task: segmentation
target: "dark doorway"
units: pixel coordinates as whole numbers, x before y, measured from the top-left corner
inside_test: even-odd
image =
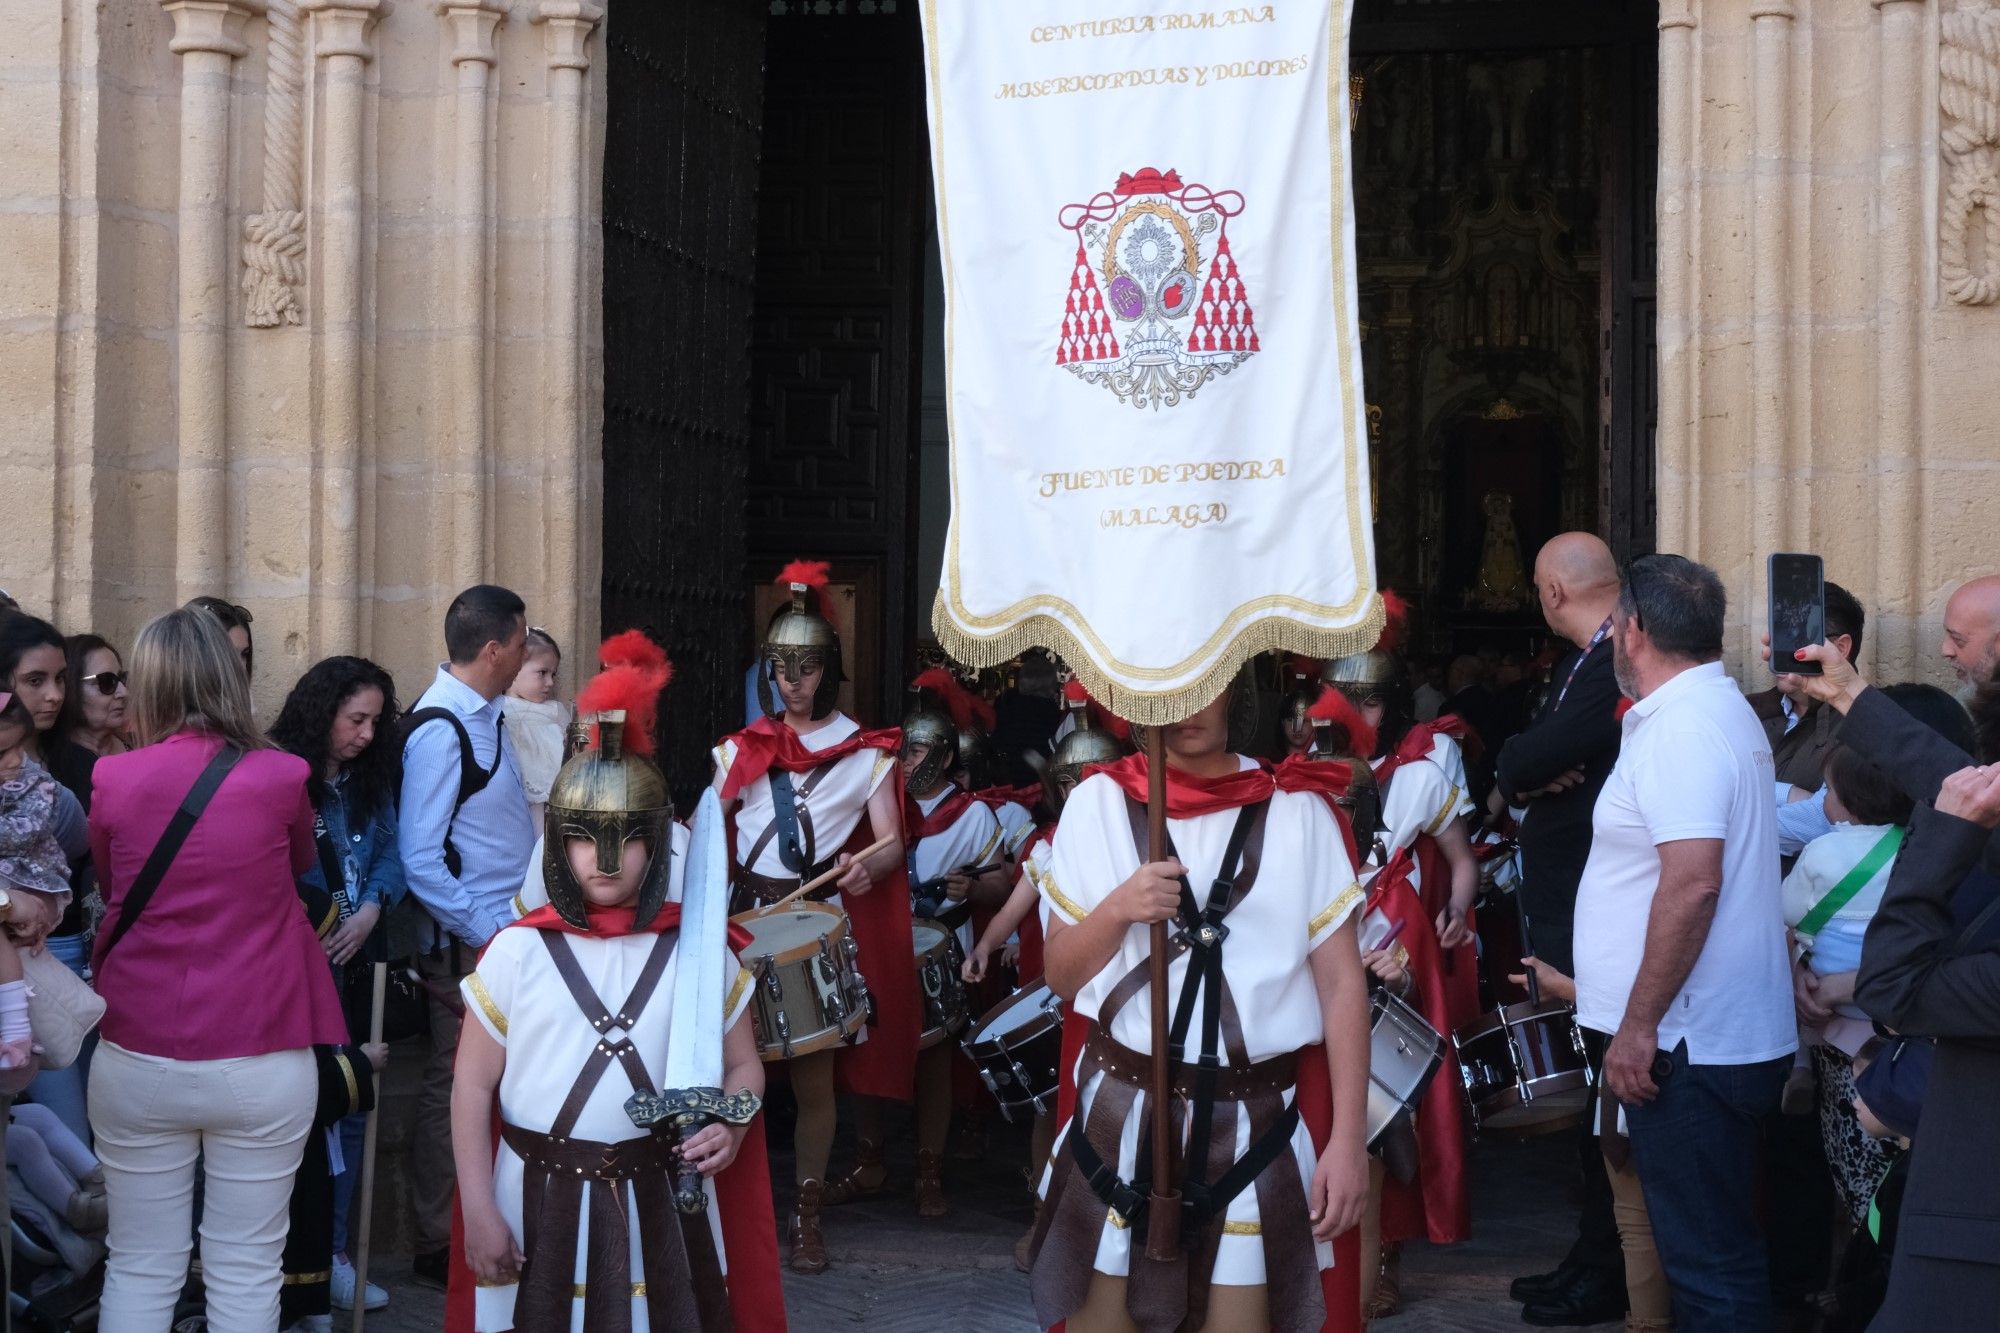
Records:
[[[604,499],[602,621],[606,632],[644,625],[666,644],[677,668],[662,714],[671,721],[661,757],[675,791],[688,794],[709,781],[707,752],[718,727],[740,725],[748,645],[744,595],[744,474],[749,450],[748,395],[765,23],[760,6],[737,0],[676,0],[672,3],[620,4],[607,30],[607,109],[604,175]]]

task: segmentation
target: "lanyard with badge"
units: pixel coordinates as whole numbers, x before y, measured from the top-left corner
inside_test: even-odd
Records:
[[[1584,648],[1571,670],[1556,698],[1555,709],[1560,707],[1581,669],[1591,654],[1610,634],[1612,627],[1612,617],[1607,617]]]

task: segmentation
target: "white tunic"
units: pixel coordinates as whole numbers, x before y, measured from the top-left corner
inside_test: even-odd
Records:
[[[1420,835],[1436,836],[1457,816],[1473,813],[1475,808],[1467,797],[1463,759],[1457,741],[1439,733],[1428,756],[1398,767],[1389,779],[1383,799],[1381,843],[1388,857],[1413,844]],[[1421,867],[1413,861],[1410,877],[1411,886],[1421,892]]]
[[[974,799],[946,830],[918,840],[908,853],[911,885],[945,875],[968,866],[983,866],[997,862],[1003,835],[999,822],[991,808]],[[916,802],[925,818],[958,789],[950,783],[933,796]],[[961,948],[969,952],[973,943],[970,921],[957,928]],[[942,897],[941,889],[930,896]]]
[[[531,856],[522,887],[512,904],[516,920],[549,903],[543,872],[545,838],[538,838]],[[669,826],[673,857],[669,867],[668,900],[674,902],[682,902],[686,850],[689,842],[689,829],[675,822]]]
[[[1018,802],[1009,801],[993,809],[1002,831],[1002,846],[1007,856],[1017,859],[1022,848],[1033,836],[1037,827],[1031,810]]]
[[[546,1134],[600,1038],[561,979],[538,930],[521,927],[502,930],[486,949],[477,969],[460,983],[467,1010],[508,1053],[498,1092],[502,1119],[518,1127]],[[593,991],[614,1013],[634,987],[658,936],[640,934],[611,939],[563,935]],[[602,1142],[620,1142],[644,1136],[623,1109],[633,1090],[621,1064],[615,1063],[602,1074],[574,1128],[574,1137]],[[630,1035],[657,1088],[672,1030],[672,993],[679,962],[678,947]],[[495,1192],[500,1212],[519,1242],[524,1236],[522,1160],[502,1141],[495,1160]],[[497,1333],[514,1328],[515,1284],[479,1287],[476,1294],[476,1333]],[[734,1026],[748,1006],[750,975],[731,954],[723,975],[733,978],[725,1003],[725,1026]],[[602,1186],[586,1184],[579,1229],[574,1281],[580,1297],[586,1280],[591,1191]],[[631,1281],[636,1285],[646,1282],[636,1210],[629,1212]],[[712,1182],[705,1182],[710,1202],[705,1215],[726,1272],[720,1215]],[[633,1328],[647,1327],[646,1297],[632,1297]],[[584,1301],[574,1302],[570,1329],[581,1333]]]
[[[866,816],[868,802],[884,778],[897,766],[893,752],[866,747],[842,759],[809,792],[796,795],[802,845],[808,865],[831,859],[845,847]],[[752,849],[777,819],[768,774],[742,788],[735,820],[736,836],[731,861],[740,868],[771,878],[795,877],[797,873],[784,866],[777,837],[770,838],[753,865],[745,863]],[[808,752],[819,752],[840,744],[860,732],[857,722],[837,712],[825,726],[797,738]],[[712,750],[716,786],[720,789],[738,754],[734,741],[726,741]],[[795,794],[808,775],[793,774]],[[841,905],[837,895],[825,901],[836,907]]]
[[[1361,904],[1361,892],[1334,817],[1318,795],[1279,791],[1270,799],[1257,882],[1226,920],[1231,934],[1223,949],[1224,976],[1240,1019],[1249,1060],[1263,1061],[1322,1040],[1320,1001],[1307,959]],[[1036,879],[1050,912],[1068,925],[1078,923],[1141,864],[1123,791],[1109,776],[1098,774],[1079,784],[1066,803],[1050,866]],[[1255,1189],[1246,1189],[1229,1203],[1213,1280],[1224,1285],[1262,1285],[1266,1279]],[[1169,819],[1170,836],[1200,900],[1217,876],[1238,811],[1226,810],[1188,820]],[[1117,954],[1077,995],[1073,1011],[1094,1021],[1112,988],[1150,955],[1147,927],[1129,928]],[[1110,1036],[1133,1050],[1151,1048],[1150,1005],[1143,990],[1113,1017]],[[1092,1266],[1113,1276],[1127,1274],[1132,1232],[1106,1221]],[[1138,1134],[1149,1115],[1143,1089],[1124,1128],[1117,1171],[1127,1181],[1136,1173]],[[1294,1130],[1292,1147],[1303,1182],[1309,1186],[1317,1155],[1303,1121]],[[1191,956],[1183,952],[1169,965],[1169,996],[1180,995]],[[1079,1088],[1077,1115],[1085,1116],[1105,1074],[1098,1072]],[[1248,1117],[1239,1119],[1238,1157],[1252,1147]],[[1317,1245],[1320,1268],[1332,1266],[1332,1246]]]

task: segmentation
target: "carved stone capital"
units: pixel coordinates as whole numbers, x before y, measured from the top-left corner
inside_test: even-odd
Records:
[[[317,57],[352,56],[364,61],[372,60],[374,53],[369,31],[388,10],[384,0],[301,0],[301,8],[315,15],[314,53]]]
[[[173,18],[175,29],[169,48],[173,53],[212,52],[235,58],[245,55],[248,49],[242,37],[247,19],[264,13],[264,0],[163,0],[163,7]]]
[[[1673,29],[1694,29],[1697,24],[1691,5],[1691,0],[1663,0],[1661,7],[1661,15],[1657,25],[1659,30],[1663,32]]]
[[[545,27],[545,43],[550,67],[586,70],[591,66],[587,40],[604,15],[604,6],[587,0],[539,0],[532,22]]]
[[[498,25],[509,13],[509,0],[440,0],[437,6],[439,12],[451,26],[455,44],[450,58],[454,65],[475,62],[491,66],[497,62],[495,35]]]
[[[1790,0],[1760,0],[1760,3],[1753,4],[1750,11],[1750,18],[1754,21],[1761,19],[1780,19],[1788,22],[1796,20],[1796,10]]]

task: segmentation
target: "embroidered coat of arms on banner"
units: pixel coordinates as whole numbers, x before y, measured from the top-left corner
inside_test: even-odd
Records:
[[[1367,648],[1378,636],[1353,251],[1346,55],[1351,0],[1296,0],[1243,6],[1135,0],[1121,9],[1085,0],[923,0],[934,176],[945,287],[952,516],[934,624],[945,650],[968,664],[996,664],[1033,645],[1058,650],[1102,701],[1137,722],[1169,722],[1205,704],[1251,654],[1277,648],[1328,656]]]

